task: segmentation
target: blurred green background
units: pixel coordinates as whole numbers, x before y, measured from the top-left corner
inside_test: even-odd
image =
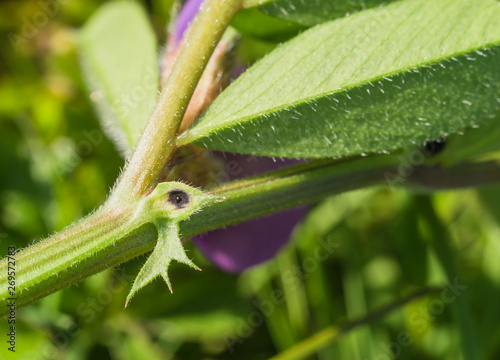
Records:
[[[444,286],[444,290],[418,299],[380,319],[368,321],[334,342],[328,343],[310,359],[465,359],[468,352],[485,359],[500,359],[500,187],[492,187],[427,195],[384,188],[361,190],[326,199],[312,209],[307,218],[296,227],[290,243],[276,259],[238,275],[224,273],[206,261],[194,247],[187,245],[204,272],[195,272],[184,266],[173,266],[174,296],[159,280],[139,293],[130,307],[123,311],[124,300],[145,256],[114,269],[110,269],[19,311],[17,315],[17,350],[14,356],[7,351],[6,339],[2,339],[0,359],[265,359],[298,343],[311,344],[310,337],[321,330],[357,319],[416,290],[433,286]],[[100,1],[71,0],[58,2],[30,1],[5,1],[0,3],[0,248],[3,255],[12,244],[20,249],[65,227],[102,204],[121,169],[123,161],[114,146],[102,133],[82,79],[75,44],[77,30],[100,5]],[[143,1],[159,40],[163,44],[171,1]],[[242,55],[251,60],[269,46],[248,37]],[[30,28],[44,4],[60,6],[44,25]],[[446,287],[447,278],[460,287]],[[2,334],[6,334],[7,324],[2,320]],[[28,34],[20,40],[11,34]]]

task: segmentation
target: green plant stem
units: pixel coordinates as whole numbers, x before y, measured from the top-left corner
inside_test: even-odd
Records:
[[[127,211],[115,210],[110,212],[102,210],[85,218],[47,239],[39,242],[17,253],[15,257],[15,290],[16,304],[20,307],[33,302],[41,298],[66,287],[107,268],[109,260],[118,261],[125,261],[124,254],[128,256],[139,255],[151,247],[143,248],[142,237],[133,236],[137,233],[128,234],[124,233],[131,214]],[[4,286],[0,290],[0,295],[3,301],[10,296],[8,292],[7,282],[6,259],[2,259],[1,264],[2,272],[0,279]],[[155,228],[151,223],[150,226],[144,226],[138,232],[153,238],[156,234]],[[118,238],[120,246],[115,246],[117,242]]]
[[[110,266],[115,266],[150,250],[154,247],[157,238],[156,229],[153,225],[141,227],[131,234],[120,234],[121,229],[127,228],[126,221],[130,218],[130,214],[105,206],[101,210],[74,224],[57,234],[31,246],[19,252],[16,257],[16,284],[17,306],[21,307],[29,304],[45,296],[77,282]],[[347,161],[313,162],[237,182],[227,184],[213,190],[212,193],[224,198],[224,201],[217,202],[192,216],[190,221],[181,223],[181,232],[185,237],[298,205],[316,202],[326,195],[369,185],[381,181],[381,171],[394,160],[386,156],[375,159],[362,158],[354,162]],[[0,287],[0,316],[9,309],[4,305],[9,297],[7,290],[7,258],[0,261]],[[353,171],[353,166],[358,167],[358,172]]]
[[[271,360],[296,360],[303,359],[338,341],[344,335],[351,330],[359,326],[368,325],[379,320],[388,314],[402,307],[412,301],[419,298],[443,290],[439,287],[429,287],[418,291],[387,306],[358,319],[344,324],[340,326],[331,326],[326,328],[321,331],[270,359]]]
[[[398,155],[375,155],[377,156],[340,160],[321,160],[294,166],[254,177],[228,183],[212,189],[211,193],[223,199],[206,207],[186,221],[180,223],[181,235],[187,237],[300,205],[318,202],[330,195],[385,182],[384,174],[388,171],[397,171]],[[99,211],[57,234],[18,252],[16,259],[16,282],[17,306],[21,307],[110,267],[116,266],[135,257],[152,250],[157,240],[156,228],[152,225],[145,225],[125,237],[117,232],[130,216],[122,211],[105,207]],[[500,168],[491,163],[469,165],[458,168],[422,167],[413,173],[418,179],[454,177],[458,185],[464,185],[457,179],[457,174],[468,175],[472,170],[476,175],[476,181],[486,174],[490,182],[500,182]],[[8,309],[5,305],[9,296],[4,293],[7,289],[7,258],[0,261],[0,316],[5,314]],[[103,230],[94,229],[95,222],[109,224],[109,227],[98,227]],[[412,178],[408,177],[406,184],[412,185]],[[424,176],[428,172],[434,176]],[[426,188],[430,187],[429,180]]]
[[[191,25],[181,46],[180,54],[169,78],[161,93],[148,123],[140,139],[134,152],[108,202],[112,204],[119,203],[124,199],[137,198],[151,190],[156,184],[157,179],[175,148],[175,137],[187,107],[198,82],[218,42],[234,16],[240,7],[240,0],[208,0]]]
[[[124,209],[134,209],[134,205],[154,188],[158,178],[175,147],[174,140],[183,116],[202,73],[218,42],[241,4],[241,0],[207,0],[190,27],[181,46],[179,55],[171,73],[133,155],[105,205],[95,213],[65,229],[61,232],[21,251],[16,256],[15,270],[17,306],[21,307],[65,287],[75,283],[112,265],[116,265],[151,249],[157,236],[154,225],[145,225],[129,233],[124,232],[131,217]],[[1,301],[5,306],[7,298],[12,297],[8,291],[8,259],[4,258],[0,263],[1,272],[0,281],[4,286],[0,289]]]

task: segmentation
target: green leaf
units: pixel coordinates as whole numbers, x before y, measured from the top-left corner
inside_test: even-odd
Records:
[[[500,2],[493,0],[415,0],[398,2],[384,8],[366,11],[312,28],[274,51],[255,65],[220,95],[194,127],[179,137],[178,145],[193,143],[216,150],[284,157],[335,157],[387,151],[414,146],[418,142],[437,138],[461,131],[472,126],[480,126],[485,119],[492,118],[500,106],[500,47],[493,47],[500,44]]]
[[[80,48],[82,68],[90,91],[90,96],[96,107],[104,129],[109,137],[113,140],[124,156],[130,155],[148,119],[157,96],[159,78],[158,71],[156,47],[156,39],[145,13],[141,7],[133,2],[114,2],[102,6],[93,16],[84,27],[80,35]]]
[[[317,25],[338,18],[351,15],[362,10],[384,5],[397,0],[343,0],[339,1],[323,0],[308,1],[298,0],[251,0],[243,3],[245,8],[238,13],[232,22],[232,26],[241,33],[266,40],[277,41],[284,41],[289,39],[309,27]]]
[[[246,7],[257,7],[260,11],[270,16],[285,20],[289,22],[309,27],[344,16],[349,16],[357,12],[368,9],[386,5],[397,0],[340,0],[336,1],[328,0],[316,0],[312,1],[296,0],[269,0],[259,1],[251,0],[246,2]]]
[[[284,41],[296,35],[300,31],[307,28],[298,24],[281,19],[273,17],[263,12],[257,8],[250,8],[239,11],[233,20],[231,24],[237,31],[243,34],[270,41]]]
[[[157,277],[161,276],[167,284],[170,291],[172,294],[172,286],[168,274],[168,270],[173,260],[183,263],[195,269],[200,270],[187,256],[184,249],[181,241],[179,237],[179,227],[178,222],[173,223],[167,220],[161,219],[156,222],[158,233],[158,241],[152,253],[148,258],[134,281],[133,285],[126,300],[125,307],[127,307],[128,303],[137,292]]]

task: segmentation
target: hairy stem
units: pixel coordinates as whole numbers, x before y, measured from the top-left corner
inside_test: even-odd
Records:
[[[107,210],[111,207],[103,207],[100,211],[76,223],[59,233],[21,251],[16,256],[17,307],[22,307],[111,266],[115,266],[150,250],[154,247],[157,235],[154,225],[145,225],[129,233],[124,232],[131,215],[128,211]],[[213,189],[212,193],[224,197],[224,201],[218,202],[205,208],[191,217],[190,221],[181,223],[181,233],[186,237],[209,230],[295,206],[315,202],[327,195],[365,186],[378,182],[382,179],[381,172],[392,160],[386,156],[374,160],[360,159],[349,167],[349,162],[316,161],[310,164],[305,164],[237,182]],[[4,305],[9,297],[7,293],[7,258],[0,262],[0,281],[1,285],[0,316],[9,309]],[[357,173],[352,170],[353,165],[360,169]]]
[[[238,181],[228,183],[213,189],[211,193],[220,197],[224,197],[224,201],[213,203],[180,224],[182,236],[186,237],[304,204],[311,204],[333,194],[386,182],[385,174],[389,171],[397,173],[397,155],[378,155],[369,157],[346,160],[320,160],[291,167]],[[125,211],[108,211],[104,208],[98,212],[53,236],[19,252],[16,257],[17,282],[22,292],[18,292],[17,307],[24,306],[105,269],[119,264],[152,250],[157,239],[156,229],[153,224],[145,225],[128,234],[119,233],[131,216]],[[436,179],[437,188],[442,188],[442,179],[452,178],[456,181],[451,187],[470,186],[500,181],[500,167],[494,161],[476,164],[465,164],[451,168],[442,168],[438,166],[424,166],[416,168],[412,176],[404,179],[403,185],[422,187],[424,181],[426,190],[432,188],[431,179]],[[1,290],[0,315],[4,315],[8,309],[5,305],[9,296],[4,291],[7,287],[7,258],[0,261],[0,286]]]
[[[134,237],[136,232],[129,234],[126,230],[132,214],[127,210],[118,209],[110,212],[102,210],[93,214],[66,228],[62,231],[50,237],[20,251],[15,255],[16,283],[15,291],[17,299],[17,306],[24,306],[107,268],[109,259],[126,261],[122,254],[127,253],[126,259],[134,253],[139,254],[146,251],[149,247],[141,249],[144,243],[140,237]],[[5,284],[0,289],[0,295],[3,301],[10,296],[6,285],[7,281],[7,259],[3,259],[0,263],[0,283]],[[148,233],[154,237],[156,233],[154,226],[145,225],[137,232]],[[120,246],[114,246],[119,242]]]
[[[117,186],[111,195],[108,203],[120,203],[124,199],[137,198],[146,193],[155,186],[158,177],[169,158],[175,148],[175,137],[189,102],[206,65],[218,42],[232,19],[240,7],[240,0],[208,0],[191,25],[181,47],[180,54],[169,78],[160,95],[150,119],[139,141],[132,157],[126,166]]]

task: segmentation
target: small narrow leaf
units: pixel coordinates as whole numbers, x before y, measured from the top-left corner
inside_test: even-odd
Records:
[[[133,2],[113,2],[102,6],[83,28],[80,37],[80,50],[82,67],[90,92],[91,99],[95,104],[104,129],[125,157],[130,154],[148,119],[157,96],[159,78],[158,71],[155,36],[150,26],[146,15],[140,6]]]
[[[500,2],[493,0],[416,0],[397,2],[384,8],[366,11],[314,27],[277,49],[255,65],[221,94],[194,127],[179,137],[178,145],[193,143],[216,150],[284,157],[336,157],[393,150],[412,146],[416,142],[437,138],[475,126],[494,116],[500,105],[500,42]]]
[[[173,292],[171,283],[168,274],[168,270],[173,259],[196,269],[201,270],[187,257],[179,236],[179,226],[177,222],[173,223],[163,219],[156,222],[158,233],[158,241],[151,255],[150,255],[137,276],[130,291],[125,304],[125,308],[132,298],[137,292],[156,278],[160,276],[164,279],[171,293]]]
[[[171,262],[175,260],[196,269],[200,270],[187,256],[179,236],[179,222],[188,219],[190,215],[199,210],[214,199],[200,190],[189,186],[183,183],[173,181],[159,183],[152,192],[135,205],[135,213],[129,224],[129,230],[139,228],[146,223],[152,223],[157,227],[158,238],[155,248],[141,269],[134,282],[125,304],[125,308],[134,295],[145,286],[158,277],[162,277],[172,293],[172,288],[168,273]]]

